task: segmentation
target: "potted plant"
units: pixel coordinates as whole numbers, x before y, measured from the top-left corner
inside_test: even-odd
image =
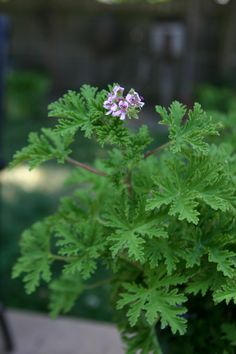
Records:
[[[50,310],[53,316],[70,310],[80,294],[85,290],[109,283],[112,290],[111,301],[116,311],[116,321],[126,346],[126,353],[156,353],[169,352],[168,343],[162,342],[162,334],[169,328],[173,335],[182,335],[187,331],[188,319],[191,315],[188,300],[201,295],[203,303],[207,294],[212,300],[209,311],[214,311],[214,304],[236,302],[236,277],[235,174],[236,168],[234,151],[231,145],[217,138],[222,125],[203,111],[197,102],[191,110],[175,100],[168,109],[156,105],[156,110],[161,118],[160,123],[169,127],[169,142],[148,151],[148,146],[152,140],[148,127],[144,124],[134,133],[127,125],[128,119],[137,119],[144,104],[143,98],[132,88],[126,95],[123,88],[116,84],[105,90],[99,91],[93,87],[84,84],[79,92],[70,91],[56,102],[49,105],[49,117],[56,117],[55,127],[30,134],[28,145],[15,154],[12,167],[27,160],[30,170],[51,159],[55,159],[60,163],[71,163],[75,167],[71,177],[76,186],[72,194],[62,199],[56,213],[37,223],[23,233],[21,240],[21,254],[13,270],[13,277],[22,276],[27,294],[33,293],[42,281],[48,283],[51,294]],[[96,140],[101,147],[107,146],[105,157],[94,162],[94,166],[87,165],[71,157],[71,146],[79,129],[87,138]],[[222,330],[225,353],[233,353],[233,341],[228,338],[234,328],[228,316],[229,321]],[[98,282],[93,283],[93,275],[101,264],[110,271],[110,275]],[[61,263],[61,273],[54,276],[52,269],[54,262]]]

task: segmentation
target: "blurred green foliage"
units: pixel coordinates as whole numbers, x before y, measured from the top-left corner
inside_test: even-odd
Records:
[[[236,146],[236,92],[230,88],[224,87],[216,87],[209,85],[204,85],[198,89],[197,94],[197,99],[202,105],[204,109],[208,111],[213,118],[217,121],[222,122],[226,128],[221,136],[226,141],[230,143],[234,146]]]
[[[207,84],[200,86],[197,90],[197,99],[202,105],[204,109],[211,111],[218,111],[226,113],[230,110],[234,108],[236,108],[236,106],[232,107],[235,105],[236,92],[235,92],[231,89],[227,87],[221,87],[213,86],[209,84]]]
[[[46,110],[48,97],[51,87],[51,81],[49,77],[45,74],[40,73],[32,71],[14,71],[9,74],[7,78],[6,93],[6,107],[7,115],[8,119],[12,120],[16,120],[37,119],[41,117],[46,116],[47,111]]]
[[[21,147],[25,142],[30,131],[34,130],[38,131],[43,122],[46,126],[50,124],[50,122],[47,118],[47,107],[51,86],[51,79],[46,74],[30,71],[11,71],[6,79],[5,106],[5,114],[3,128],[5,134],[2,134],[3,140],[3,156],[6,161],[10,161],[15,150]]]

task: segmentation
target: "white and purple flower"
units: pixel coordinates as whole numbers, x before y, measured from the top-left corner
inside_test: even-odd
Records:
[[[103,107],[107,110],[109,111],[105,114],[107,115],[111,114],[117,110],[117,105],[110,96],[109,98],[108,96],[108,98],[104,103]]]
[[[114,97],[118,97],[123,95],[124,89],[124,88],[118,85],[116,85],[113,89]]]
[[[124,88],[118,85],[115,85],[112,91],[112,92],[109,93],[107,98],[104,102],[103,107],[107,110],[106,115],[111,115],[114,117],[119,117],[121,121],[126,119],[126,117],[131,118],[137,118],[137,114],[141,109],[144,105],[143,99],[137,92],[132,89],[129,92],[126,96],[126,97],[123,96],[124,90]]]
[[[139,95],[136,91],[132,90],[129,90],[131,91],[127,94],[126,99],[126,100],[131,106],[138,107],[142,108],[144,105],[143,98],[140,96]]]
[[[116,116],[120,116],[120,120],[125,120],[126,116],[128,112],[129,106],[128,102],[124,100],[120,100],[118,105],[120,110],[116,111]]]

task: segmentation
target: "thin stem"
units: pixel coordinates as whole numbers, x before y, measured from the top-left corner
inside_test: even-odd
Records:
[[[104,285],[109,283],[113,279],[111,276],[110,278],[104,279],[95,283],[87,285],[85,285],[85,289],[92,289],[103,286]]]
[[[50,253],[49,256],[49,258],[56,260],[65,262],[69,262],[77,259],[77,257],[68,257],[57,255]]]
[[[102,171],[96,169],[90,166],[73,159],[69,157],[68,158],[67,156],[66,161],[75,166],[78,167],[82,168],[94,174],[101,176],[108,176],[108,174]]]
[[[160,151],[162,150],[169,145],[169,142],[168,142],[164,144],[152,150],[151,150],[144,154],[144,159],[145,159],[151,155],[155,154],[155,153]]]

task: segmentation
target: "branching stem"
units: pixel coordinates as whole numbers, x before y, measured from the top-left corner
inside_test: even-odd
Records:
[[[96,169],[86,164],[80,162],[69,157],[68,158],[67,156],[66,161],[75,166],[78,167],[82,168],[94,174],[101,176],[108,176],[108,174],[102,171]]]
[[[66,160],[69,163],[77,167],[79,167],[88,171],[92,173],[97,175],[106,177],[108,174],[102,171],[96,169],[84,163],[82,163],[76,160],[69,157],[67,157]],[[149,151],[144,154],[144,159],[145,159],[151,155],[152,155],[161,150],[162,150],[170,144],[168,142],[154,149]],[[131,185],[130,182],[130,174],[127,179],[128,184],[127,182],[129,189]]]
[[[152,155],[162,150],[168,146],[169,144],[169,142],[166,143],[154,149],[149,151],[144,154],[144,159],[145,159],[151,155]]]

